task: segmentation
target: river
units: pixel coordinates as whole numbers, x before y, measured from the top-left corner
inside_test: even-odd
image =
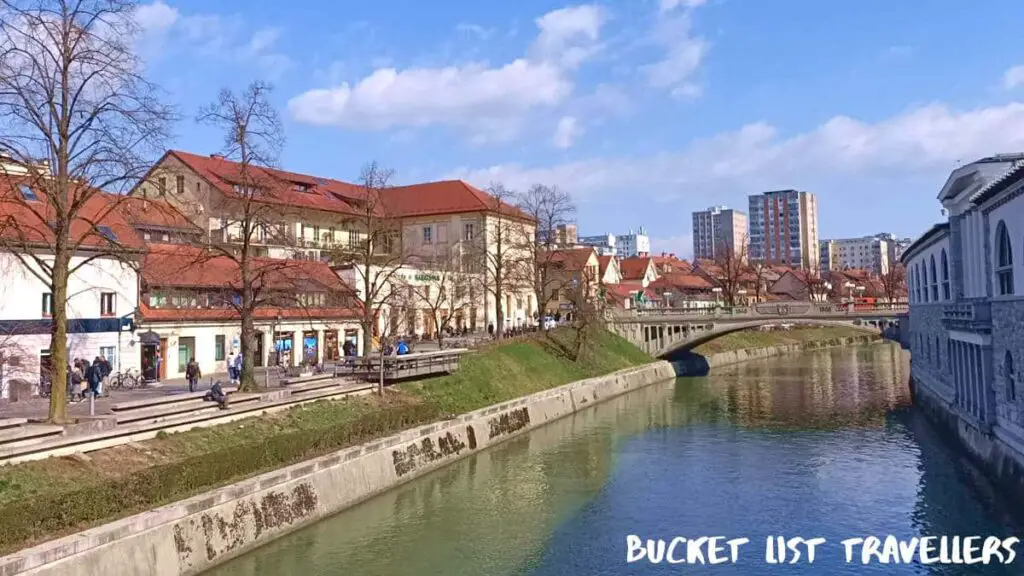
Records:
[[[893,344],[817,351],[719,368],[707,378],[684,378],[642,389],[598,405],[453,464],[214,569],[212,575],[460,575],[773,574],[1021,574],[1022,559],[1010,567],[901,564],[846,564],[842,539],[876,536],[1012,535],[1019,527],[1001,511],[1007,508],[978,474],[940,439],[910,404],[908,387],[909,359]],[[708,566],[626,564],[626,534],[652,538],[715,536],[748,537],[735,564]],[[825,537],[813,564],[766,565],[765,538],[771,536]]]

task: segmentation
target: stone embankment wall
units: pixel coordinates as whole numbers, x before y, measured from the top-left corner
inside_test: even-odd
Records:
[[[811,350],[845,346],[885,342],[878,336],[866,335],[861,336],[834,338],[824,340],[769,347],[744,349],[722,352],[705,356],[691,354],[673,361],[678,376],[704,376],[713,368],[738,363],[750,360],[763,359],[788,354]]]
[[[430,471],[529,430],[615,396],[676,377],[671,363],[658,362],[604,376],[580,381],[503,404],[475,411],[440,423],[415,428],[375,442],[351,448],[249,479],[202,495],[0,558],[0,576],[19,574],[75,576],[130,574],[145,576],[171,576],[195,574]]]

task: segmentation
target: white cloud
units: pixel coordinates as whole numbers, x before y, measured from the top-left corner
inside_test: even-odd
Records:
[[[651,86],[655,88],[668,89],[672,95],[679,97],[693,97],[700,94],[700,88],[690,80],[702,63],[710,46],[706,39],[692,35],[692,21],[689,11],[681,14],[663,14],[655,28],[653,39],[663,47],[664,54],[660,60],[642,68]]]
[[[473,119],[494,118],[521,113],[536,106],[550,106],[563,100],[572,91],[572,84],[563,77],[560,70],[550,65],[519,59],[500,68],[489,68],[481,64],[435,69],[408,69],[400,71],[393,68],[379,69],[353,86],[345,83],[335,88],[312,90],[293,98],[289,103],[289,109],[297,120],[312,124],[369,129],[387,129],[399,126],[427,126],[440,123],[470,123]]]
[[[496,65],[480,62],[443,67],[379,68],[356,82],[342,82],[328,88],[313,89],[292,98],[288,104],[291,115],[298,121],[316,125],[372,130],[439,125],[457,126],[469,130],[474,143],[507,141],[520,132],[527,114],[538,109],[552,109],[564,103],[575,88],[569,72],[597,51],[601,28],[606,18],[603,8],[586,5],[556,10],[536,19],[538,34],[525,56],[503,65]],[[460,25],[463,31],[477,31],[473,25]]]
[[[565,116],[560,119],[557,125],[553,139],[553,144],[556,148],[563,149],[571,148],[576,138],[582,134],[583,130],[576,118],[571,116]]]
[[[249,34],[243,21],[238,16],[224,16],[216,14],[184,14],[160,0],[151,3],[139,5],[135,10],[135,19],[142,33],[139,41],[144,50],[151,55],[165,54],[170,50],[197,52],[207,57],[213,57],[239,62],[254,62],[269,76],[277,75],[291,65],[291,59],[276,49],[281,36],[281,30],[274,27],[261,28]]]
[[[139,5],[135,11],[135,20],[144,33],[149,34],[153,34],[160,33],[169,29],[178,21],[179,14],[177,9],[169,6],[160,0],[150,4]]]
[[[1020,65],[1009,68],[1003,75],[1003,84],[1005,89],[1010,90],[1014,89],[1024,84],[1024,65]]]
[[[543,60],[557,63],[567,68],[575,68],[599,50],[598,41],[601,29],[607,17],[604,9],[597,5],[581,5],[554,10],[536,19],[535,24],[541,30],[530,51],[537,57]]]
[[[706,3],[706,0],[660,0],[659,5],[660,11],[664,13],[673,11],[681,7],[691,9],[702,6]]]
[[[529,167],[513,164],[458,169],[449,175],[479,184],[501,181],[515,190],[540,182],[563,186],[581,199],[610,194],[641,194],[646,201],[666,201],[688,196],[701,204],[724,195],[728,197],[779,187],[792,187],[848,193],[869,194],[873,191],[850,190],[847,183],[926,176],[941,178],[958,161],[966,162],[998,152],[1024,150],[1024,103],[956,112],[939,103],[918,108],[871,125],[846,116],[837,116],[808,132],[782,138],[773,126],[763,122],[746,125],[737,130],[694,142],[685,148],[646,157],[602,157],[556,165]]]

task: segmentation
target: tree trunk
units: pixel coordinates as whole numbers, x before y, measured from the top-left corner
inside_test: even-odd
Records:
[[[67,409],[67,380],[69,361],[67,330],[68,325],[67,310],[68,284],[70,257],[62,243],[58,239],[52,274],[52,315],[50,353],[50,379],[51,385],[50,394],[49,421],[56,424],[62,424],[68,422]]]
[[[240,343],[243,360],[241,373],[239,377],[239,391],[248,391],[255,390],[257,386],[255,379],[253,351],[255,350],[255,330],[253,316],[253,305],[254,297],[251,283],[248,279],[247,270],[243,270],[243,285],[242,304],[240,308],[241,324],[241,332]],[[271,334],[272,340],[275,335]]]
[[[384,396],[385,392],[384,378],[385,374],[384,363],[385,363],[384,346],[381,344],[379,353],[380,361],[379,371],[378,392],[379,396]],[[371,353],[367,352],[366,357],[369,358]]]
[[[443,348],[443,335],[445,328],[446,330],[447,325],[446,323],[443,327],[440,322],[437,314],[435,314],[435,319],[434,323],[436,328],[436,338],[438,345],[439,350]]]

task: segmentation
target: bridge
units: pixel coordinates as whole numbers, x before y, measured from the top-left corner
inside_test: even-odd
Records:
[[[891,328],[898,328],[899,320],[907,314],[908,306],[904,304],[843,304],[787,301],[758,304],[740,307],[705,309],[645,308],[625,310],[615,309],[606,311],[606,320],[609,329],[656,357],[664,357],[678,350],[690,348],[732,332],[774,324],[795,324],[825,326],[858,327],[869,333],[880,334]]]

